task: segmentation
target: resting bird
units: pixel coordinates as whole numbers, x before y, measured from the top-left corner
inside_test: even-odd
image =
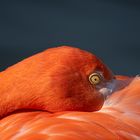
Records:
[[[134,78],[125,76],[115,76],[109,68],[98,58],[94,55],[88,52],[74,47],[62,46],[63,47],[50,48],[45,51],[30,57],[12,66],[0,73],[0,95],[1,93],[0,102],[0,139],[3,140],[77,140],[81,139],[88,140],[131,140],[140,139],[140,96],[140,78],[138,77]]]

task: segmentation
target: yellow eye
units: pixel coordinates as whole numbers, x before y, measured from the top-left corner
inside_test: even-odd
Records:
[[[89,77],[89,82],[90,80],[91,84],[96,85],[100,83],[102,79],[101,75],[98,73],[92,73]]]

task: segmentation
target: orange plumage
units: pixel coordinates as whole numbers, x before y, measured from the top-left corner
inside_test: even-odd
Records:
[[[140,126],[139,113],[140,103],[139,105],[140,95],[140,86],[139,88],[140,78],[132,78],[121,76],[114,76],[107,66],[104,65],[95,55],[77,48],[69,47],[62,47],[52,48],[24,60],[0,73],[0,86],[1,84],[0,92],[1,96],[0,101],[0,114],[1,118],[0,123],[0,136],[1,140],[45,140],[77,140],[81,139],[88,140],[97,140],[101,139],[114,140],[120,139],[124,140],[127,139],[133,140],[140,138],[139,128]],[[102,78],[100,83],[96,85],[91,84],[89,81],[89,76],[95,72],[100,74]]]

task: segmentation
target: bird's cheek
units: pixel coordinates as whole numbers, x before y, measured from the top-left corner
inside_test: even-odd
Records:
[[[98,104],[98,108],[100,108],[97,110],[101,109],[102,105],[103,106],[105,99],[103,95],[98,92],[97,100]]]
[[[92,106],[91,104],[92,110],[93,111],[97,111],[101,109],[104,103],[104,98],[103,94],[102,94],[95,89],[91,94],[92,94],[92,98],[91,102]]]

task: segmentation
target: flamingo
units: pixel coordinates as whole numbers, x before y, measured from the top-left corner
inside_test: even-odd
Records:
[[[140,80],[139,76],[135,77],[131,77],[118,75],[114,75],[112,71],[98,58],[93,54],[75,47],[65,46],[51,48],[28,58],[8,68],[0,73],[0,139],[3,140],[81,140],[139,140],[140,138]]]

